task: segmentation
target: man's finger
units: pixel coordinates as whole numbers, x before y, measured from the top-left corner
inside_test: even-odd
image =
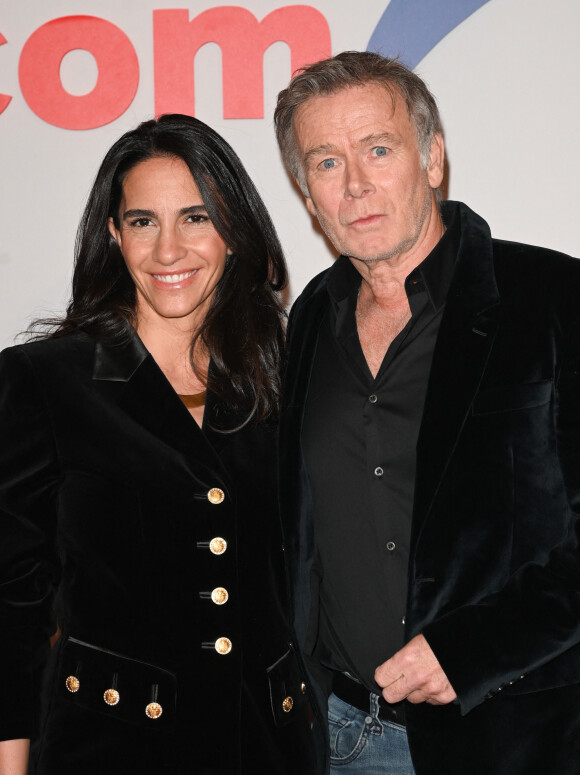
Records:
[[[405,675],[401,674],[387,685],[383,689],[382,694],[385,700],[390,703],[398,702],[405,698],[407,695],[408,690],[406,682]]]
[[[393,658],[390,658],[378,667],[375,671],[375,679],[379,686],[384,688],[401,679],[404,675],[401,670],[393,669]]]

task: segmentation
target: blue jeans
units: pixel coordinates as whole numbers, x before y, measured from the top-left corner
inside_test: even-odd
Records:
[[[369,711],[368,715],[332,694],[328,700],[329,720],[331,775],[415,775],[409,750],[405,728],[394,723],[378,719],[378,695],[369,694]]]

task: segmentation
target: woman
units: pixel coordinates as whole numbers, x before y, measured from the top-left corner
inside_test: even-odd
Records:
[[[72,300],[66,315],[48,338],[4,351],[0,359],[0,619],[3,696],[0,719],[0,772],[25,773],[29,738],[38,737],[31,750],[31,771],[41,774],[93,773],[310,773],[312,764],[306,689],[286,621],[275,481],[275,428],[283,331],[278,292],[287,280],[283,258],[272,223],[242,164],[224,140],[197,119],[174,115],[147,122],[122,137],[108,153],[98,173],[78,233]],[[48,641],[57,620],[61,634],[48,657]]]

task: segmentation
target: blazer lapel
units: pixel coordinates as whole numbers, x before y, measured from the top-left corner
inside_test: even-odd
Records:
[[[217,476],[220,482],[230,483],[230,479],[213,447],[180,400],[163,373],[136,334],[125,346],[110,346],[96,342],[93,379],[105,382],[126,383],[118,397],[118,406],[143,429],[157,437],[159,442],[182,454],[185,464],[203,487],[211,488],[215,485]]]
[[[320,326],[328,300],[325,283],[323,280],[299,312],[295,307],[290,315],[288,347],[288,358],[284,382],[284,397],[280,436],[284,441],[280,451],[281,471],[286,470],[286,464],[291,471],[301,464],[300,436],[313,362],[318,340]],[[294,315],[299,315],[298,326],[293,326]]]
[[[289,408],[301,407],[302,414],[308,390],[315,352],[318,340],[321,321],[327,308],[328,297],[324,278],[312,295],[304,304],[304,309],[299,312],[300,320],[297,328],[292,325],[294,310],[291,314],[289,323],[288,360],[285,378],[285,388],[284,405]]]
[[[492,348],[498,325],[500,299],[494,273],[492,243],[488,225],[464,205],[459,205],[462,232],[457,261],[434,353],[417,450],[417,465],[413,527],[413,540],[417,538],[421,527],[428,514],[481,380]]]
[[[295,629],[298,642],[303,644],[306,637],[311,601],[310,590],[310,568],[315,554],[314,528],[309,484],[301,449],[300,437],[314,356],[316,350],[321,322],[327,307],[328,297],[323,280],[310,298],[294,307],[291,315],[289,328],[288,355],[285,383],[284,406],[280,422],[280,503],[287,562],[293,584],[291,592],[293,604]],[[297,326],[291,325],[295,314],[298,318]]]

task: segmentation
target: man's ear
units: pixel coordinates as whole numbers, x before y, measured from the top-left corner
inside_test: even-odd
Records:
[[[316,217],[317,216],[317,212],[312,200],[310,196],[306,196],[305,200],[306,204],[308,210],[311,215]]]
[[[444,173],[444,158],[445,156],[444,141],[441,133],[437,132],[434,135],[431,145],[427,170],[428,179],[432,189],[437,189],[442,184]]]

